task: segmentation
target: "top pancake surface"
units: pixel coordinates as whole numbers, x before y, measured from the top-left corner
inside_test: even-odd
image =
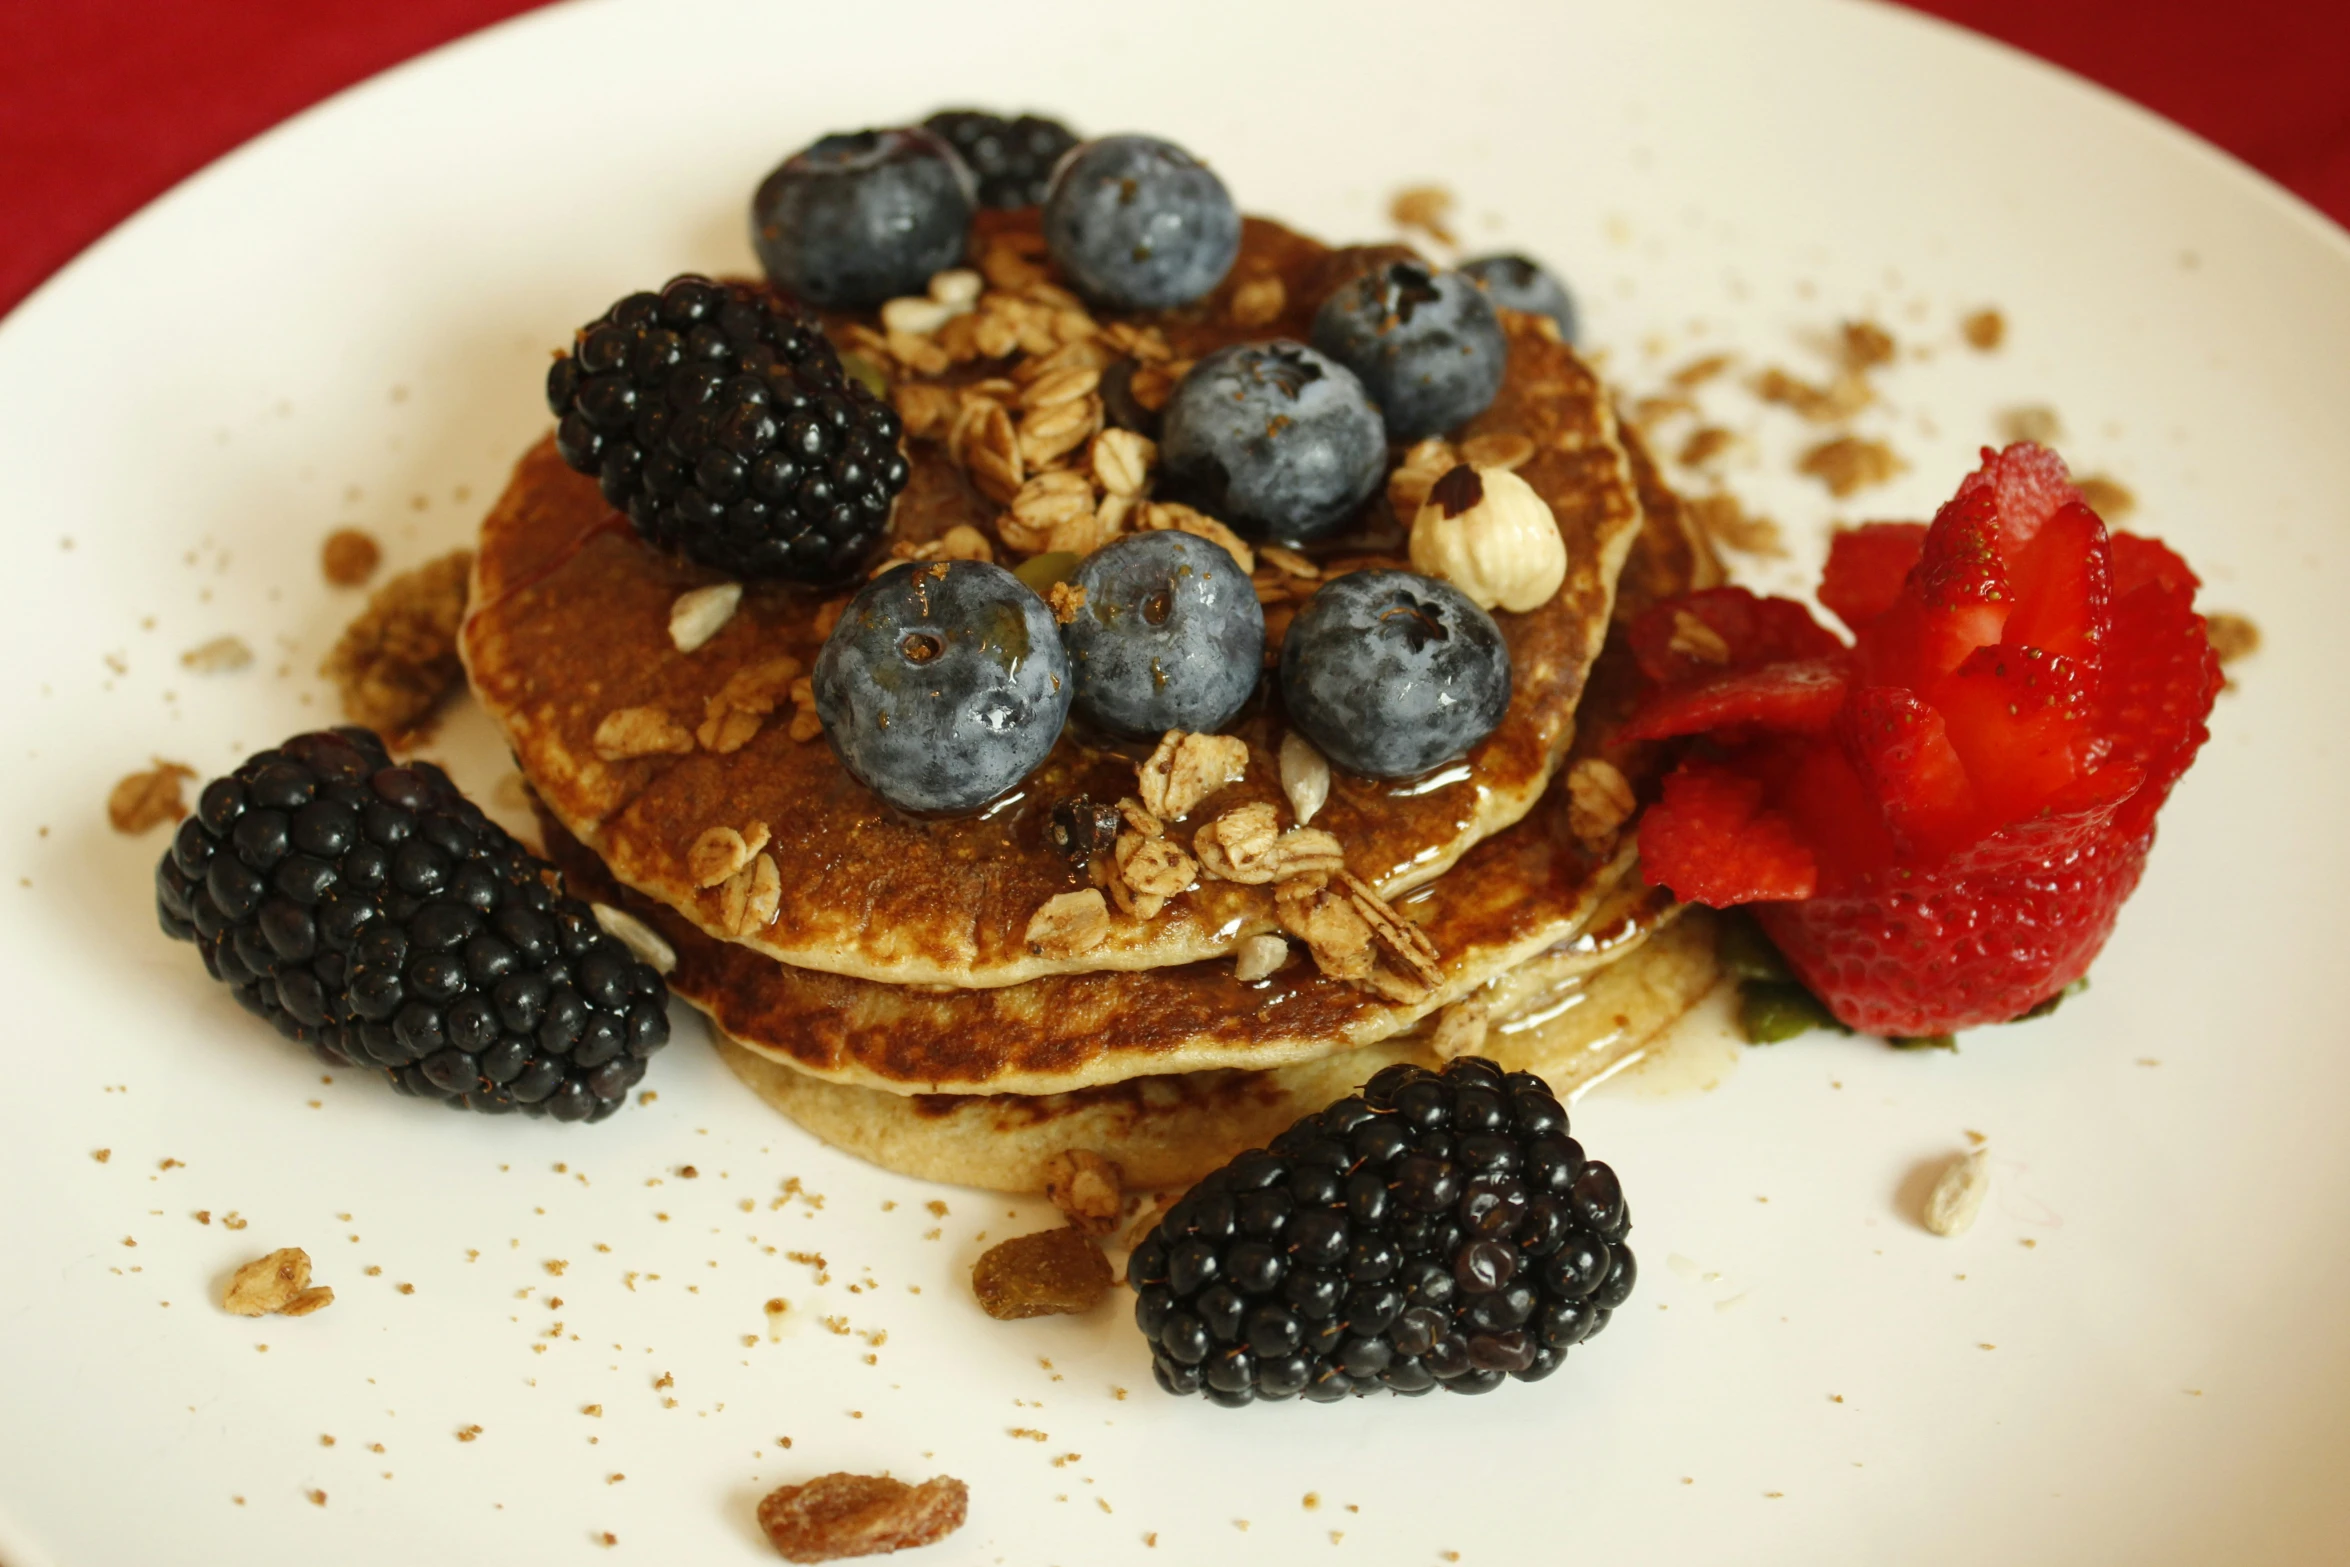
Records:
[[[734,672],[786,655],[812,669],[825,593],[777,581],[748,584],[735,617],[697,652],[679,653],[667,633],[672,601],[720,574],[651,549],[543,442],[526,455],[484,527],[462,649],[474,687],[548,809],[626,884],[675,908],[712,935],[729,936],[719,890],[696,887],[687,851],[707,828],[767,826],[782,888],[773,920],[730,939],[789,964],[878,981],[994,988],[1056,973],[1157,968],[1228,954],[1244,936],[1274,928],[1271,888],[1205,880],[1146,923],[1120,918],[1103,944],[1072,959],[1030,952],[1024,931],[1042,902],[1082,884],[1044,837],[1050,807],[1074,793],[1107,801],[1135,793],[1136,749],[1069,729],[1039,772],[974,818],[921,821],[890,808],[848,776],[822,741],[793,742],[787,702],[741,750],[600,760],[592,737],[611,712],[651,706],[691,732]],[[1616,575],[1643,517],[1606,395],[1592,371],[1530,318],[1504,313],[1511,357],[1501,394],[1454,437],[1518,433],[1536,448],[1518,471],[1552,506],[1571,564],[1560,594],[1533,613],[1496,615],[1511,650],[1514,694],[1503,724],[1460,764],[1400,785],[1338,776],[1315,824],[1339,838],[1351,870],[1390,896],[1437,877],[1475,843],[1522,817],[1540,796],[1572,735],[1575,708],[1608,623]],[[1312,309],[1345,272],[1351,256],[1252,218],[1231,278],[1203,304],[1152,319],[1184,358],[1232,341],[1305,336]],[[919,544],[965,522],[994,537],[999,507],[977,492],[936,442],[909,441],[913,476],[893,522],[892,538]],[[1250,745],[1249,773],[1170,827],[1178,841],[1234,805],[1269,800],[1290,821],[1274,758],[1285,728],[1275,700],[1258,699],[1231,729]],[[1232,324],[1228,304],[1238,282],[1270,273],[1283,279],[1289,304],[1281,318],[1247,329]],[[1400,534],[1383,498],[1372,500],[1351,554],[1395,548]]]

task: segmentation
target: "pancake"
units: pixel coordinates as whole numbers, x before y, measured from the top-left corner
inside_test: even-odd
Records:
[[[794,740],[777,713],[742,747],[720,754],[689,738],[732,677],[784,657],[812,668],[826,594],[787,583],[749,583],[733,618],[698,651],[679,653],[667,633],[673,600],[718,574],[652,550],[543,442],[526,455],[484,526],[461,648],[474,689],[547,809],[626,885],[764,958],[861,981],[1002,988],[1056,975],[1163,969],[1229,955],[1247,936],[1275,929],[1272,888],[1206,880],[1147,921],[1121,917],[1101,944],[1074,956],[1041,956],[1026,941],[1029,919],[1046,900],[1082,885],[1045,837],[1050,808],[1079,793],[1106,801],[1136,792],[1135,764],[1144,751],[1070,729],[1039,772],[978,817],[921,821],[890,808],[847,776],[821,739]],[[1644,519],[1609,399],[1593,373],[1538,319],[1504,311],[1510,365],[1495,404],[1454,435],[1532,449],[1516,472],[1551,504],[1571,562],[1562,591],[1537,611],[1496,615],[1511,650],[1514,695],[1502,725],[1461,763],[1405,784],[1337,777],[1314,825],[1337,836],[1351,871],[1391,900],[1438,879],[1475,846],[1523,817],[1541,796],[1573,735],[1577,705],[1608,625],[1617,575]],[[1313,309],[1333,285],[1375,253],[1338,251],[1252,218],[1230,281],[1203,304],[1149,320],[1182,357],[1233,341],[1304,335]],[[999,512],[936,440],[908,440],[913,476],[892,524],[896,543],[921,546],[966,523],[995,539]],[[690,872],[690,848],[707,829],[765,824],[778,882],[775,912],[762,924]],[[1240,804],[1269,801],[1289,820],[1274,758],[1285,729],[1276,698],[1266,697],[1229,729],[1249,745],[1247,776],[1206,799],[1173,829],[1185,843],[1198,825]],[[613,713],[651,708],[683,753],[600,757],[595,735]],[[1403,532],[1382,494],[1322,556],[1356,561],[1400,555]],[[1274,320],[1234,306],[1239,290],[1279,279],[1285,304]],[[988,219],[982,234],[1034,234],[1031,213]],[[1002,372],[991,360],[955,376]]]
[[[899,986],[782,965],[739,944],[716,941],[663,905],[610,884],[592,853],[548,821],[547,851],[575,893],[622,908],[653,927],[676,952],[671,991],[710,1015],[718,1029],[821,1080],[897,1094],[1035,1094],[1063,1092],[1137,1077],[1286,1065],[1361,1047],[1394,1036],[1540,954],[1571,945],[1589,928],[1629,933],[1670,905],[1669,897],[1640,883],[1628,845],[1597,856],[1571,835],[1562,793],[1530,818],[1476,847],[1451,874],[1396,905],[1443,953],[1443,981],[1425,1001],[1401,1004],[1320,973],[1302,950],[1269,979],[1244,983],[1229,961],[1211,960],[1142,972],[1059,975],[983,990]]]
[[[1272,1070],[1154,1076],[1052,1096],[976,1095],[903,1096],[824,1081],[716,1031],[721,1057],[770,1106],[827,1143],[894,1171],[917,1178],[1013,1192],[1041,1191],[1048,1163],[1062,1151],[1086,1149],[1115,1160],[1130,1190],[1186,1187],[1246,1149],[1263,1146],[1295,1120],[1340,1098],[1386,1065],[1407,1061],[1432,1067],[1439,1063],[1425,1028],[1366,1047]],[[1640,1056],[1718,980],[1711,920],[1691,910],[1611,963],[1539,989],[1544,1003],[1494,1030],[1480,1052],[1510,1070],[1535,1071],[1564,1097]]]

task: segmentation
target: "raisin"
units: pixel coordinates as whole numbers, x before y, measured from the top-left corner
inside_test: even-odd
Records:
[[[978,1302],[990,1317],[1007,1320],[1054,1314],[1074,1314],[1091,1310],[1109,1290],[1114,1280],[1107,1260],[1089,1237],[1077,1229],[1065,1227],[1009,1239],[985,1252],[974,1267],[973,1286]]]

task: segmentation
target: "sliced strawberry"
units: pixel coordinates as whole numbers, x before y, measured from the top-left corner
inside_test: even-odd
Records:
[[[1820,595],[1857,633],[1846,653],[1796,606],[1725,589],[1657,606],[1630,629],[1641,666],[1658,685],[1627,730],[1636,739],[1710,735],[1707,760],[1684,760],[1643,822],[1640,847],[1651,878],[1693,902],[1749,903],[1799,974],[1847,1025],[1894,1034],[1936,1033],[2016,1017],[2078,976],[2097,952],[2142,870],[2158,807],[2203,742],[2220,675],[2194,604],[2195,575],[2160,543],[2108,531],[2076,493],[2054,453],[2023,444],[1986,456],[1926,529],[1880,523],[1837,538]]]
[[[1927,531],[1926,524],[1872,521],[1857,528],[1840,529],[1834,534],[1818,592],[1819,601],[1857,634],[1892,607],[1899,597],[1904,580],[1918,559]]]
[[[1855,768],[1840,744],[1790,740],[1770,746],[1743,748],[1732,760],[1766,780],[1766,800],[1794,825],[1799,840],[1811,848],[1818,867],[1818,895],[1841,895],[1867,886],[1900,852],[1884,821],[1884,812],[1871,786]]]
[[[1967,771],[1946,732],[1942,716],[1905,688],[1876,687],[1853,691],[1836,728],[1845,754],[1875,797],[1886,828],[1900,851],[1911,858],[1937,859],[1980,833],[1979,805]]]
[[[1774,662],[1825,657],[1844,652],[1843,644],[1814,620],[1806,607],[1791,600],[1760,597],[1743,588],[1725,587],[1693,593],[1655,606],[1634,619],[1627,633],[1640,668],[1652,681],[1669,686],[1713,678],[1727,668],[1745,668]]]
[[[2112,738],[2113,763],[2138,766],[2146,775],[2145,784],[2118,821],[2121,830],[2137,831],[2147,824],[2208,737],[2207,718],[2223,681],[2200,616],[2194,614],[2187,595],[2151,580],[2117,603],[2109,639],[2108,674],[2103,693],[2101,726]]]
[[[2190,594],[2201,585],[2199,579],[2180,557],[2160,541],[2122,532],[2111,535],[2113,559],[2113,594],[2117,597],[2131,593],[2150,581],[2171,591]]]
[[[2087,670],[2073,660],[2037,648],[2004,646],[1981,649],[1932,691],[1954,751],[1977,784],[1978,797],[1994,822],[2020,820],[2039,811],[2099,759],[2093,682]]]
[[[1988,487],[1995,495],[2006,548],[2012,551],[2028,544],[2061,508],[2080,499],[2062,459],[2055,452],[2031,442],[2017,442],[1999,451],[1983,448],[1983,467],[1961,484],[1960,494],[1965,496],[1970,486]]]
[[[2002,534],[1995,489],[1981,484],[1963,491],[1937,514],[1898,602],[1872,624],[1859,649],[1864,683],[1922,689],[1960,664],[1974,649],[1999,642],[2012,599],[2001,548]]]
[[[1789,733],[1817,733],[1827,728],[1844,701],[1848,675],[1842,656],[1771,664],[1733,671],[1699,683],[1669,689],[1645,703],[1623,732],[1628,740],[1652,740],[1741,727]]]
[[[2111,554],[2104,524],[2086,505],[2074,500],[2061,507],[2031,542],[2015,554],[2013,604],[2003,631],[2003,642],[2010,647],[2035,647],[2067,658],[2092,678],[2100,658],[2099,634],[2108,617],[2111,588]]]
[[[1764,809],[1762,782],[1722,765],[1686,759],[1666,780],[1661,798],[1642,818],[1639,837],[1644,872],[1652,884],[1667,886],[1679,899],[1721,907],[1752,902],[1810,897],[1816,886],[1816,869],[1810,851],[1798,841],[1785,819]]]

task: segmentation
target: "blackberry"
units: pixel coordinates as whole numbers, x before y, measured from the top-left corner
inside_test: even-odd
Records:
[[[1383,1069],[1360,1092],[1294,1124],[1265,1150],[1247,1151],[1191,1189],[1131,1254],[1128,1272],[1137,1289],[1136,1322],[1152,1346],[1155,1378],[1164,1389],[1234,1406],[1295,1396],[1326,1402],[1376,1391],[1486,1393],[1510,1377],[1533,1382],[1554,1373],[1570,1348],[1602,1330],[1636,1282],[1629,1216],[1616,1175],[1569,1136],[1567,1112],[1538,1077],[1465,1056],[1437,1073],[1405,1064]]]
[[[159,918],[166,935],[196,943],[209,973],[232,988],[239,1003],[332,1065],[380,1069],[398,1091],[494,1114],[518,1110],[563,1121],[599,1120],[619,1109],[669,1035],[665,982],[599,926],[588,905],[554,891],[554,871],[481,813],[432,763],[395,764],[374,732],[345,728],[296,736],[207,785],[155,872]]]
[[[604,496],[651,543],[732,575],[832,582],[852,577],[881,540],[910,471],[898,444],[901,428],[896,412],[849,376],[817,324],[778,297],[754,288],[685,274],[655,293],[633,293],[577,332],[573,346],[548,371],[547,403],[558,418],[557,448],[568,466],[597,478]]]
[[[987,208],[1008,209],[1042,205],[1053,170],[1061,157],[1077,144],[1077,137],[1060,121],[1028,113],[1011,120],[980,110],[941,110],[923,121],[923,128],[946,140],[976,177],[979,202]]]

